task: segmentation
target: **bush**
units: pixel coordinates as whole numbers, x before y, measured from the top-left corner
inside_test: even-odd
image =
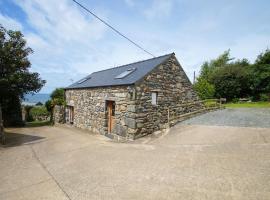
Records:
[[[239,102],[239,98],[234,98],[230,101],[234,103],[238,103]]]
[[[30,115],[32,115],[35,120],[41,121],[48,120],[48,119],[50,115],[50,114],[47,110],[45,106],[37,106],[33,107],[30,111]]]
[[[202,79],[198,79],[196,83],[194,84],[194,88],[197,93],[201,99],[206,99],[213,98],[213,97],[215,93],[215,89],[213,85],[211,84],[206,80],[201,78]]]
[[[267,94],[260,94],[260,101],[269,101],[269,95]]]

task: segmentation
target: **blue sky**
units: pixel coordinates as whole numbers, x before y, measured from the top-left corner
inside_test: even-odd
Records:
[[[160,55],[175,52],[177,57],[185,71],[191,79],[194,70],[198,73],[201,64],[205,61],[216,57],[226,50],[231,49],[232,56],[238,58],[248,58],[252,63],[257,55],[270,46],[270,0],[264,0],[172,0],[77,0],[83,4],[155,55]],[[116,34],[76,5],[70,0],[0,0],[0,22],[5,28],[21,30],[25,36],[30,47],[34,50],[34,54],[29,57],[32,63],[32,70],[40,73],[42,78],[48,81],[46,85],[40,93],[49,93],[56,87],[66,86],[86,75],[95,71],[131,62],[149,58],[149,56]]]

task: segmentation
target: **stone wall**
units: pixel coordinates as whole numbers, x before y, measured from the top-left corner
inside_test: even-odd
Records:
[[[192,85],[174,55],[167,61],[159,66],[139,82],[131,86],[119,86],[79,89],[68,89],[65,93],[66,102],[68,106],[73,106],[74,110],[74,120],[72,125],[76,127],[89,130],[95,133],[108,134],[108,120],[106,108],[106,101],[115,101],[115,125],[111,137],[123,139],[135,139],[165,128],[169,125],[168,121],[186,113],[194,112],[203,108],[203,104],[193,90]],[[152,92],[157,92],[157,105],[152,105],[151,100]]]
[[[170,59],[158,67],[148,75],[138,84],[136,84],[136,125],[137,129],[135,139],[143,136],[165,128],[168,126],[168,121],[172,116],[172,118],[180,115],[198,110],[204,108],[203,104],[193,90],[192,85],[189,80],[182,68],[174,56],[173,55]],[[151,101],[152,97],[151,96],[152,92],[157,92],[157,105],[152,105]]]
[[[108,132],[108,120],[106,106],[106,101],[115,101],[115,125],[111,136],[127,139],[133,139],[136,131],[135,111],[135,105],[134,96],[129,91],[128,86],[115,86],[113,87],[106,87],[83,89],[70,89],[66,90],[65,95],[67,105],[74,107],[74,117],[73,126],[80,128],[89,130],[94,133],[107,134]]]
[[[53,109],[53,122],[57,124],[61,123],[59,124],[65,123],[65,110],[64,106],[55,105]]]

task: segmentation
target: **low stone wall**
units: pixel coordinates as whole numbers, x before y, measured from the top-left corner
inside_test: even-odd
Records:
[[[171,122],[166,126],[169,127],[174,126],[176,124],[182,121],[189,119],[198,115],[199,115],[209,112],[222,109],[226,109],[225,108],[224,106],[218,106],[216,107],[209,107],[198,110],[196,110],[192,112],[187,113],[177,116],[170,118],[169,122]]]

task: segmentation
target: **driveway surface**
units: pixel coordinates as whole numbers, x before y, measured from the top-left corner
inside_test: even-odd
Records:
[[[182,124],[186,124],[195,125],[193,124],[202,125],[214,125],[225,126],[246,127],[261,127],[270,128],[270,109],[268,108],[237,108],[239,109],[233,108],[235,109],[229,109],[221,110],[214,112],[210,112],[206,114],[184,121]]]
[[[228,112],[237,113],[242,110],[224,110],[203,115],[176,125],[167,133],[158,137],[148,137],[129,143],[115,143],[102,136],[87,133],[73,128],[59,127],[17,128],[8,129],[8,145],[0,148],[0,200],[7,200],[12,199],[17,200],[55,199],[59,200],[70,199],[74,200],[85,199],[152,199],[156,200],[163,199],[181,199],[216,200],[220,199],[247,200],[270,200],[270,128],[224,126],[220,126],[220,116],[227,117]],[[213,116],[211,124],[203,125],[199,123],[203,117],[207,117],[209,114],[218,116],[215,121]],[[265,121],[270,119],[269,109],[260,121]],[[243,109],[243,116],[250,112]]]

